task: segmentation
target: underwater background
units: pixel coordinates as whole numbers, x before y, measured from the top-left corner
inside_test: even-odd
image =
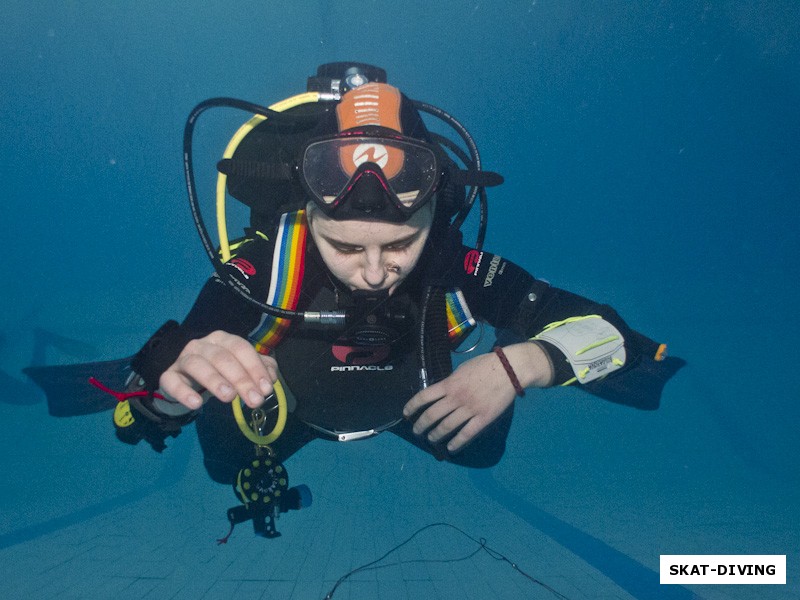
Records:
[[[638,598],[775,599],[800,597],[800,385],[798,381],[800,218],[800,4],[792,0],[683,2],[461,1],[131,2],[9,0],[0,9],[0,173],[6,191],[0,237],[8,250],[0,265],[0,465],[0,560],[4,598],[323,598],[344,574],[383,555],[427,524],[448,523],[480,539],[541,583],[533,582],[450,526],[431,526],[374,568],[355,573],[335,591],[341,598]],[[207,479],[191,427],[160,456],[142,444],[132,448],[116,441],[109,412],[60,420],[48,416],[43,397],[19,371],[31,362],[35,338],[52,340],[46,360],[56,365],[132,355],[164,320],[183,317],[211,270],[190,220],[182,169],[182,134],[187,113],[206,97],[229,96],[267,105],[305,90],[305,81],[321,63],[346,60],[378,64],[407,95],[443,108],[464,123],[477,141],[485,167],[503,173],[506,183],[491,191],[486,245],[555,285],[612,305],[632,327],[662,342],[689,364],[668,385],[658,412],[639,412],[570,390],[537,391],[519,400],[506,457],[491,471],[472,471],[440,463],[389,434],[355,444],[314,443],[286,462],[294,483],[307,483],[315,495],[313,507],[281,517],[278,540],[259,539],[243,524],[225,546],[214,542],[227,531],[226,509],[237,504],[231,490]],[[660,554],[786,554],[787,585],[661,586],[658,577]],[[222,111],[201,121],[198,187],[209,208],[213,200],[214,162],[246,114]]]

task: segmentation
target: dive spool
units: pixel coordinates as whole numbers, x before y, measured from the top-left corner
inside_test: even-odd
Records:
[[[273,452],[267,452],[265,456],[256,457],[250,464],[239,471],[234,488],[236,494],[243,504],[229,509],[226,513],[232,529],[235,525],[252,519],[255,534],[272,539],[281,535],[275,527],[275,519],[282,513],[307,507],[313,502],[310,489],[305,485],[288,488],[288,473],[284,465],[278,461]]]

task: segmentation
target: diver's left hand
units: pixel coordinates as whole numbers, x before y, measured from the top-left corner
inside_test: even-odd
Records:
[[[451,436],[446,449],[453,453],[460,451],[482,431],[497,419],[514,401],[516,394],[514,387],[498,357],[493,353],[487,353],[464,362],[447,378],[420,391],[404,406],[403,415],[414,422],[413,430],[416,435],[426,435],[429,441],[434,444]],[[526,343],[505,347],[506,354],[523,387],[548,385],[552,378],[552,367],[541,349],[533,344]]]

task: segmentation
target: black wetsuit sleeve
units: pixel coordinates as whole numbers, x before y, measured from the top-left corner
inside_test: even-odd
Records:
[[[214,331],[219,330],[245,337],[256,327],[261,317],[261,310],[241,297],[220,276],[216,274],[205,283],[188,315],[179,326],[173,321],[163,327],[151,338],[134,358],[133,367],[143,378],[148,389],[156,391],[161,374],[171,366],[189,341],[201,338]],[[266,298],[269,286],[272,246],[267,240],[256,236],[234,242],[235,252],[231,259],[224,266],[225,272],[231,275],[256,298]]]
[[[200,292],[194,304],[180,326],[191,333],[193,339],[203,337],[214,331],[219,330],[244,337],[253,329],[258,322],[260,313],[257,308],[251,305],[237,295],[234,290],[216,276],[208,280]]]
[[[258,325],[262,314],[261,309],[246,300],[234,291],[230,285],[224,281],[224,276],[229,275],[241,284],[252,297],[265,301],[269,287],[272,252],[272,245],[266,240],[255,236],[237,243],[235,252],[232,257],[224,266],[222,276],[216,274],[207,281],[191,309],[182,323],[181,328],[192,333],[193,337],[202,337],[214,331],[219,330],[245,337]]]
[[[542,331],[547,325],[573,317],[598,315],[618,329],[624,338],[627,359],[625,367],[604,378],[579,386],[583,390],[611,401],[644,409],[654,409],[658,407],[664,383],[685,363],[679,359],[655,360],[661,344],[629,327],[613,308],[552,286],[546,282],[535,278],[524,269],[498,255],[462,247],[461,254],[454,264],[455,277],[474,316],[487,322],[496,328],[498,341],[501,345],[528,340]],[[561,385],[574,378],[574,373],[565,356],[555,346],[541,342],[553,363],[556,374],[555,385]]]

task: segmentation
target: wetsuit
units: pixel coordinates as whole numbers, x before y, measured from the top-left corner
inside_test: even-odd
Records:
[[[399,420],[404,405],[420,388],[417,336],[422,291],[429,285],[460,288],[474,317],[495,327],[502,343],[520,342],[538,334],[547,324],[580,315],[599,314],[623,334],[627,354],[626,367],[604,379],[580,387],[593,394],[641,409],[657,409],[662,387],[677,366],[653,361],[659,344],[630,329],[611,308],[550,286],[503,257],[462,246],[459,234],[433,234],[415,271],[400,285],[390,299],[405,316],[395,328],[396,340],[390,345],[365,347],[351,341],[346,332],[293,325],[273,353],[292,398],[286,430],[273,446],[282,460],[316,437],[332,438],[327,432],[355,431],[386,428],[438,457],[472,467],[492,466],[503,456],[514,404],[461,453],[451,455],[413,435],[410,422]],[[261,311],[232,292],[218,277],[209,280],[180,328],[184,337],[199,338],[217,329],[247,338],[263,318]],[[196,423],[206,468],[214,481],[231,482],[254,448],[239,432],[228,406],[212,398],[199,413]],[[329,273],[308,235],[305,270],[297,311],[345,308],[354,302],[353,294]],[[258,298],[265,298],[270,284],[273,243],[254,231],[238,245],[226,268]],[[575,376],[560,350],[543,342],[555,369],[557,386]]]

